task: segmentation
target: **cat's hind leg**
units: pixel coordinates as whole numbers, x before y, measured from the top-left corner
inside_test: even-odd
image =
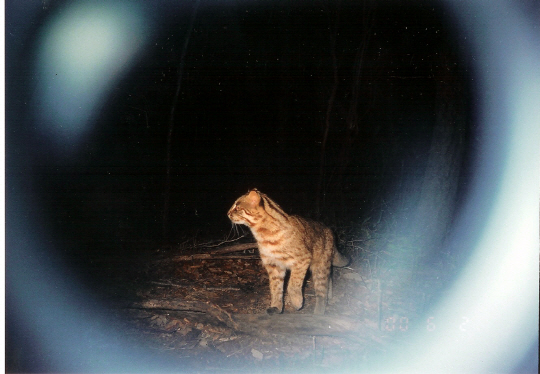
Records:
[[[328,296],[329,287],[331,287],[330,279],[331,265],[329,261],[319,261],[321,262],[314,263],[311,268],[315,291],[316,297],[316,304],[314,314],[319,314],[321,315],[325,313]]]
[[[310,264],[310,258],[306,258],[297,261],[291,268],[291,272],[287,288],[287,292],[290,300],[293,307],[298,310],[302,308],[303,304],[303,295],[302,290],[304,282],[305,277]]]

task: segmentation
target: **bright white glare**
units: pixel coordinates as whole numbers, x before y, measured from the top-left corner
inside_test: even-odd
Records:
[[[111,1],[109,2],[78,2],[71,5],[51,20],[42,35],[37,61],[38,87],[38,122],[44,127],[42,131],[59,144],[76,145],[96,114],[96,110],[105,100],[114,84],[128,71],[127,67],[144,45],[147,37],[145,21],[135,4],[122,2]]]
[[[476,40],[479,53],[475,55],[482,80],[484,141],[483,160],[476,174],[475,189],[464,215],[484,216],[485,226],[477,228],[480,235],[473,255],[447,299],[439,305],[432,320],[439,330],[438,334],[422,334],[415,342],[407,360],[408,364],[399,368],[405,372],[440,372],[457,373],[510,372],[538,337],[538,315],[539,295],[538,272],[538,224],[539,220],[538,201],[540,146],[540,55],[536,49],[538,41],[531,38],[520,26],[520,19],[511,11],[502,11],[503,3],[497,2],[497,13],[481,11],[487,7],[476,8],[479,15],[472,28],[496,25],[485,30],[484,39]],[[485,183],[497,183],[494,199],[486,204],[486,187],[492,187]],[[505,76],[500,76],[492,66],[504,67]],[[493,170],[499,173],[494,179],[489,177]],[[456,237],[457,242],[468,243],[464,238]],[[488,211],[478,210],[488,206]]]
[[[97,73],[104,73],[110,68],[111,60],[115,57],[115,49],[120,48],[119,38],[124,37],[122,31],[118,29],[118,23],[114,22],[115,15],[108,13],[101,18],[97,14],[78,14],[67,22],[59,24],[50,39],[51,44],[47,49],[51,71],[55,70],[61,73],[64,79],[72,79],[71,85],[85,86],[89,84],[96,84],[88,78]]]

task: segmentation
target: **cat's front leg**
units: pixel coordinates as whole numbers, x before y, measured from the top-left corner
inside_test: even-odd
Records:
[[[264,264],[269,276],[271,297],[271,306],[267,310],[267,314],[277,314],[282,313],[283,309],[283,288],[286,269],[277,265],[273,264]]]

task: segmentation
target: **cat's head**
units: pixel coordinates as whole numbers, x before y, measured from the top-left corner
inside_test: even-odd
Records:
[[[230,220],[236,224],[242,224],[252,228],[261,219],[264,213],[264,209],[262,203],[261,193],[256,189],[252,189],[244,195],[237,199],[233,205],[229,210],[227,214]]]

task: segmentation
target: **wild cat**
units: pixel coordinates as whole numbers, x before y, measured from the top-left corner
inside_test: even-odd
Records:
[[[292,304],[298,311],[303,305],[303,298],[302,289],[307,270],[311,270],[316,296],[315,314],[324,314],[331,284],[331,265],[342,267],[347,265],[349,261],[337,251],[332,231],[323,224],[285,213],[281,207],[266,195],[254,188],[244,195],[237,199],[227,214],[231,221],[236,224],[242,224],[248,226],[257,242],[262,263],[269,275],[271,298],[271,306],[267,310],[268,314],[283,313],[283,291],[286,272],[290,269],[290,277],[288,282],[287,291]]]

